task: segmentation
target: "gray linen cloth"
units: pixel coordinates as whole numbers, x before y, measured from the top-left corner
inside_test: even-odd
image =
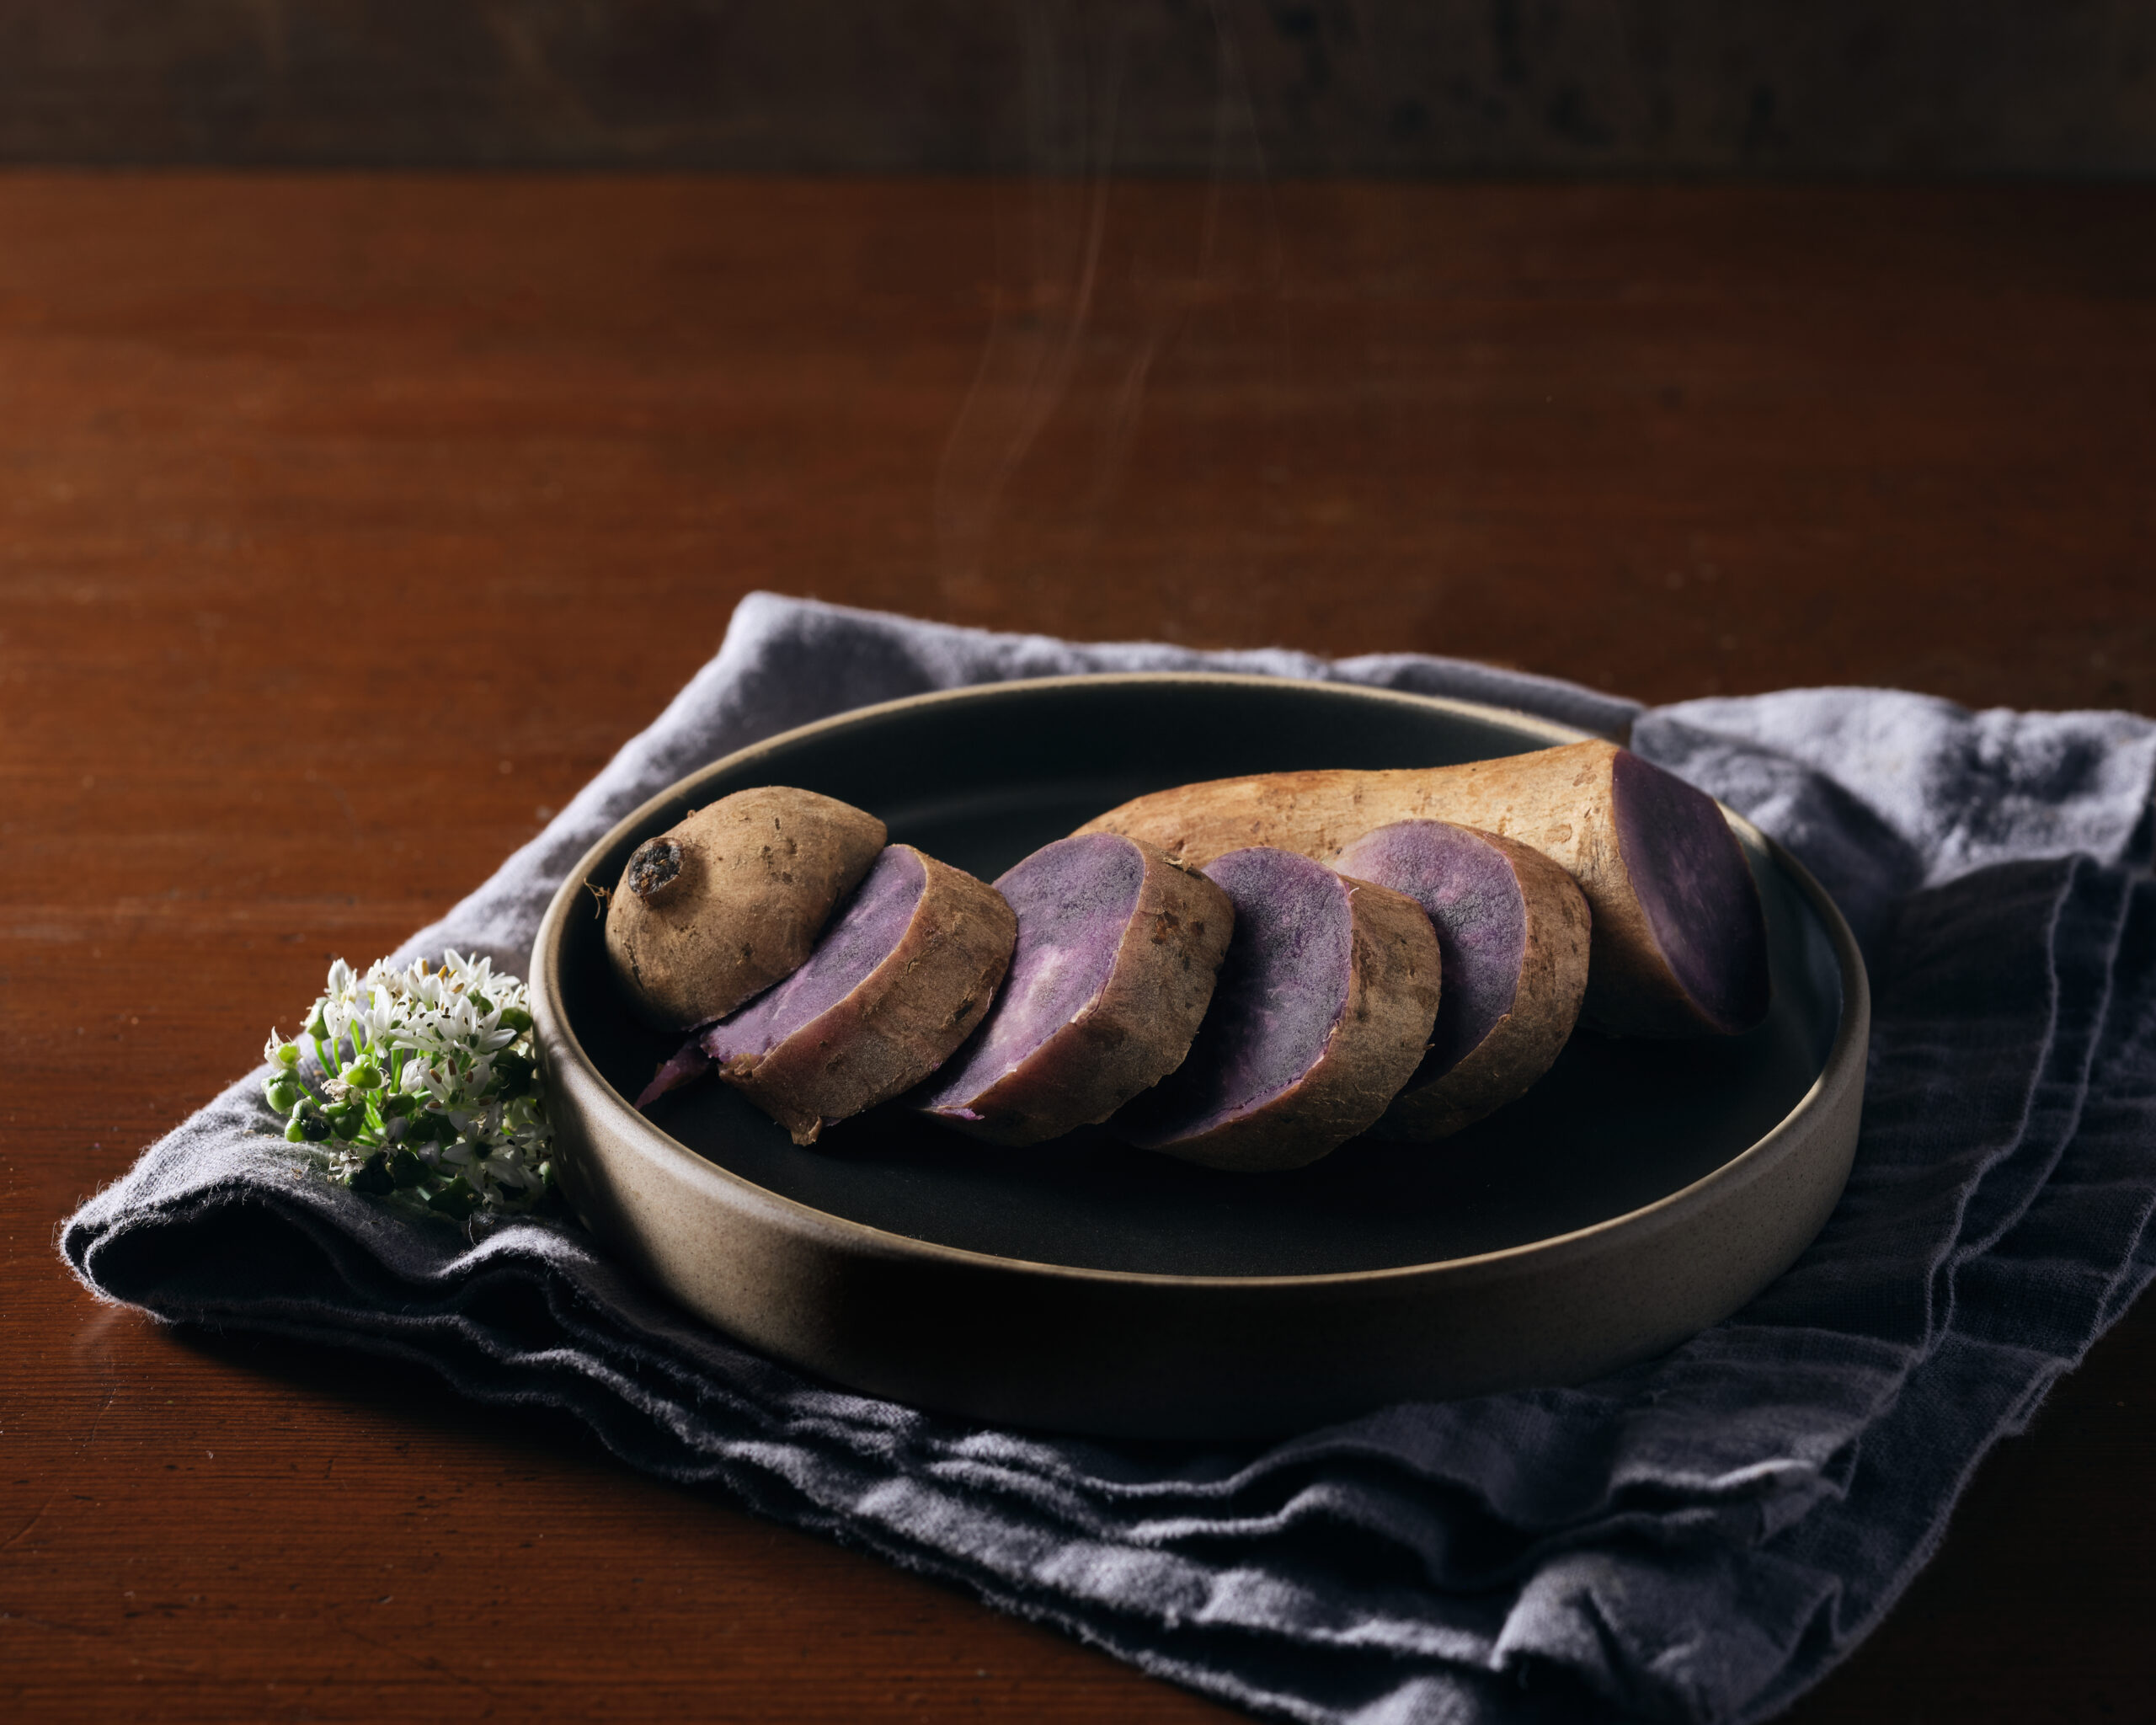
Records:
[[[988,634],[759,595],[744,601],[717,657],[536,840],[405,953],[476,948],[520,973],[548,895],[586,847],[621,814],[684,772],[762,736],[849,707],[934,688],[1050,674],[1190,666],[1334,679],[1486,700],[1611,732],[1748,813],[1804,859],[1848,910],[1871,958],[1877,1012],[1862,1140],[1844,1201],[1800,1263],[1744,1311],[1662,1358],[1581,1387],[1393,1407],[1273,1445],[1221,1448],[1107,1444],[992,1429],[832,1390],[734,1345],[625,1276],[573,1224],[418,1220],[302,1172],[303,1155],[275,1133],[251,1074],[173,1132],[65,1225],[63,1252],[92,1289],[179,1323],[258,1331],[423,1361],[473,1399],[566,1409],[627,1464],[865,1546],[1187,1685],[1262,1713],[1305,1721],[1758,1720],[1784,1707],[1848,1653],[1927,1560],[1973,1466],[2140,1292],[2156,1264],[2156,888],[2147,877],[2156,724],[2124,713],[1977,713],[1903,692],[1826,689],[1642,709],[1570,685],[1443,660],[1386,654],[1331,663],[1284,651],[1225,654]]]

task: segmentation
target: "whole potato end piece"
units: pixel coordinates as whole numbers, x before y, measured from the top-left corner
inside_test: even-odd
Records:
[[[723,798],[637,846],[607,904],[606,943],[613,974],[639,1017],[661,1028],[687,1030],[712,1022],[801,966],[837,903],[859,883],[883,847],[886,832],[880,820],[835,799],[792,787],[759,787]]]

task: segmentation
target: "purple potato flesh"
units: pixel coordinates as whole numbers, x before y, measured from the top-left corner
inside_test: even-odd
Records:
[[[1470,830],[1438,822],[1404,822],[1378,830],[1348,846],[1332,864],[1342,874],[1387,886],[1415,900],[1432,918],[1442,958],[1442,993],[1429,1049],[1410,1082],[1425,1084],[1449,1071],[1480,1045],[1512,1008],[1528,939],[1525,897],[1508,859],[1495,846]]]
[[[1122,937],[1137,904],[1145,865],[1135,844],[1097,835],[1087,839],[1066,840],[1036,852],[994,883],[1017,916],[1018,933],[1012,964],[987,1023],[920,1100],[931,1112],[963,1114],[979,1094],[1007,1076],[1097,998],[1109,975]]]
[[[760,1060],[781,1041],[837,1004],[872,973],[901,939],[926,885],[926,872],[916,852],[891,846],[883,850],[851,900],[800,969],[760,994],[729,1017],[696,1033],[684,1047],[661,1065],[636,1101],[639,1109],[702,1078],[713,1065],[746,1056]]]
[[[985,1027],[914,1101],[933,1118],[973,1135],[1011,1146],[1036,1143],[1106,1118],[1181,1064],[1205,1012],[1235,919],[1226,896],[1215,884],[1118,836],[1097,835],[1061,841],[1031,855],[995,883],[1018,919],[1013,962]]]
[[[1349,845],[1333,862],[1343,874],[1392,888],[1415,900],[1431,916],[1442,954],[1443,991],[1429,1052],[1376,1129],[1380,1135],[1427,1140],[1449,1135],[1524,1093],[1555,1062],[1578,1017],[1588,983],[1591,927],[1588,905],[1576,883],[1547,857],[1515,841],[1446,823],[1417,820],[1382,827]]]
[[[798,971],[702,1033],[700,1045],[726,1081],[788,1130],[798,1145],[814,1143],[824,1128],[909,1090],[931,1075],[982,1022],[1010,961],[1017,921],[999,894],[985,884],[906,845],[892,845],[883,852],[854,896]]]
[[[710,1071],[712,1062],[702,1046],[702,1034],[700,1031],[657,1069],[654,1076],[637,1097],[634,1105],[639,1111],[647,1109],[664,1096],[700,1081]]]
[[[786,1039],[808,1026],[845,999],[884,961],[904,937],[927,884],[926,872],[920,854],[908,846],[890,846],[883,851],[852,899],[799,969],[702,1033],[702,1046],[708,1059],[721,1065],[745,1057],[760,1060]]]
[[[1348,880],[1310,859],[1267,847],[1251,847],[1220,856],[1203,871],[1231,900],[1236,924],[1206,1018],[1183,1065],[1156,1089],[1118,1116],[1116,1128],[1132,1144],[1223,1167],[1249,1170],[1293,1167],[1316,1160],[1375,1123],[1425,1055],[1438,1002],[1439,951],[1428,917],[1410,899],[1380,886]]]
[[[1627,750],[1617,752],[1611,766],[1611,794],[1619,848],[1630,884],[1668,969],[1707,1023],[1726,1034],[1748,1028],[1765,1017],[1771,988],[1764,909],[1740,845],[1715,801],[1688,783]]]

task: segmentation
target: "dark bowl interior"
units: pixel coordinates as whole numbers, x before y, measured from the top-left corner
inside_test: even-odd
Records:
[[[1243,1276],[1324,1274],[1429,1263],[1530,1243],[1624,1215],[1690,1184],[1754,1144],[1795,1108],[1823,1067],[1842,1010],[1841,981],[1828,933],[1785,873],[1747,839],[1769,917],[1775,996],[1768,1021],[1744,1037],[1686,1043],[1626,1042],[1582,1033],[1529,1096],[1460,1135],[1430,1146],[1357,1140],[1306,1169],[1254,1177],[1217,1172],[1125,1148],[1094,1128],[1025,1151],[983,1146],[889,1106],[839,1125],[807,1150],[726,1087],[712,1081],[662,1101],[654,1118],[685,1146],[746,1180],[814,1209],[915,1239],[1035,1263],[1154,1274]],[[754,750],[679,787],[609,848],[592,879],[611,887],[635,843],[728,792],[765,782],[809,788],[875,812],[899,840],[990,880],[1034,849],[1133,795],[1202,779],[1302,767],[1435,766],[1542,748],[1570,735],[1534,720],[1342,686],[1255,680],[1118,678],[995,686],[846,719]],[[632,1097],[680,1041],[637,1024],[611,985],[595,916],[564,924],[559,973],[570,1031],[613,1088]]]

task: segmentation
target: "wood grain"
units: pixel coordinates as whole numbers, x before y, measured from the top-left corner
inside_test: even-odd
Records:
[[[312,996],[331,955],[369,959],[448,905],[549,816],[714,649],[737,597],[757,585],[995,626],[1221,644],[1461,652],[1657,698],[1818,681],[1894,682],[1977,703],[2155,708],[2156,193],[2138,190],[1521,189],[1300,183],[1267,189],[954,181],[12,175],[0,181],[0,1696],[36,1718],[290,1717],[1197,1719],[1221,1711],[872,1560],[622,1472],[570,1433],[472,1411],[411,1374],[243,1341],[184,1341],[82,1294],[51,1251],[56,1219],[238,1071]],[[2148,1692],[2156,1323],[2133,1316],[1982,1476],[1940,1558],[1875,1640],[1796,1715],[1813,1721],[2131,1717]]]

